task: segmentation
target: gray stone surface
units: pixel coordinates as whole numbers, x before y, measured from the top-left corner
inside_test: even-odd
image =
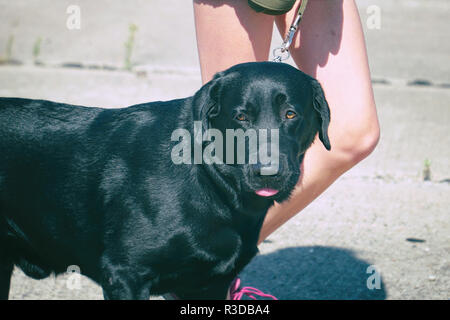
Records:
[[[448,27],[449,2],[445,0],[401,0],[397,1],[357,0],[365,31],[382,134],[378,147],[371,156],[344,175],[313,203],[272,235],[260,247],[261,252],[242,274],[244,285],[251,285],[272,293],[283,299],[351,299],[356,298],[379,299],[450,299],[450,221],[449,217],[450,141],[449,129],[450,117],[450,89],[439,85],[450,82]],[[47,99],[76,104],[107,107],[120,107],[148,101],[180,98],[193,94],[200,86],[191,1],[169,0],[113,2],[104,0],[90,1],[0,1],[0,57],[5,57],[8,37],[15,36],[10,58],[20,61],[22,65],[0,65],[0,96],[15,96]],[[68,275],[38,281],[27,278],[20,270],[16,270],[12,282],[11,299],[102,299],[101,289],[86,278],[82,278],[81,289],[67,289]],[[134,72],[123,71],[125,46],[130,22],[138,26],[133,54]],[[68,4],[78,4],[82,11],[82,29],[71,31],[65,28]],[[367,8],[376,4],[381,10],[381,26],[380,30],[367,28]],[[367,281],[373,273],[368,266],[375,266],[381,277],[381,289],[368,290]],[[45,65],[33,67],[33,44],[39,36],[43,38],[39,60]],[[431,161],[432,181],[422,182],[422,170],[427,159]],[[412,86],[407,83],[417,79],[430,81],[428,86]],[[59,65],[69,62],[79,64],[84,68],[63,68]],[[280,37],[274,32],[274,45],[278,44]],[[117,70],[99,70],[103,65]]]

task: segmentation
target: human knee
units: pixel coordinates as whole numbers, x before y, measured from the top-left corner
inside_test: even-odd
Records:
[[[354,166],[372,153],[378,144],[380,137],[380,128],[376,118],[373,122],[363,126],[358,125],[356,126],[350,126],[346,128],[346,132],[340,137],[341,141],[336,145],[340,152],[342,161],[344,166]]]
[[[375,111],[375,103],[369,108],[357,108],[357,114],[338,114],[331,118],[330,131],[331,152],[330,156],[333,156],[335,165],[345,171],[357,164],[371,154],[378,144],[380,137],[380,129],[378,119]],[[335,119],[333,123],[333,118]]]

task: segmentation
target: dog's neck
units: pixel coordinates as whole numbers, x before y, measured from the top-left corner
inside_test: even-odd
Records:
[[[263,216],[264,217],[267,211],[273,203],[273,200],[266,199],[259,196],[254,193],[245,192],[241,185],[241,181],[228,178],[225,178],[221,171],[216,169],[214,164],[208,165],[199,165],[199,169],[198,174],[204,174],[207,178],[212,188],[211,192],[215,192],[226,206],[230,208],[233,216],[233,220],[238,220],[242,217],[245,217],[258,220]],[[228,169],[233,170],[233,167]]]

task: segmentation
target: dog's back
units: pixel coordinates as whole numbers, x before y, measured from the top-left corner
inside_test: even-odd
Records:
[[[46,252],[61,252],[67,243],[62,239],[77,239],[67,236],[71,233],[76,233],[80,230],[64,228],[64,224],[79,217],[72,217],[69,221],[70,212],[76,212],[77,201],[70,198],[70,193],[63,189],[74,188],[81,197],[88,192],[80,183],[83,179],[82,171],[78,171],[78,176],[76,180],[71,178],[74,162],[73,157],[82,140],[79,136],[102,109],[73,106],[41,100],[34,100],[14,98],[0,98],[0,249],[29,275],[35,278],[45,278],[51,271],[62,272],[66,261],[45,261]],[[78,185],[70,185],[77,180]],[[36,233],[37,225],[41,231]],[[75,226],[84,223],[80,221]]]
[[[131,159],[137,161],[130,150],[142,150],[144,139],[135,133],[147,126],[150,131],[160,103],[156,103],[154,109],[148,104],[120,109],[106,109],[77,106],[42,100],[35,100],[15,98],[0,98],[0,250],[8,251],[7,256],[14,255],[14,260],[30,277],[43,278],[53,271],[58,273],[66,270],[67,266],[78,263],[84,266],[84,272],[89,273],[90,266],[83,265],[84,261],[97,261],[101,248],[100,230],[103,226],[104,200],[97,190],[103,189],[98,185],[103,182],[108,193],[112,194],[112,188],[119,187],[120,182],[102,179],[106,172],[112,176],[121,170],[115,159]],[[158,137],[154,136],[144,138],[146,147],[151,148]]]
[[[123,172],[132,167],[138,170],[145,166],[148,172],[169,172],[161,169],[154,163],[168,163],[168,159],[161,160],[161,152],[155,152],[159,147],[170,139],[170,135],[161,134],[162,127],[167,127],[164,132],[171,132],[177,125],[176,117],[178,108],[185,100],[175,100],[167,102],[156,102],[119,109],[107,109],[76,106],[48,101],[13,98],[0,98],[0,291],[7,286],[2,285],[2,269],[6,266],[17,264],[28,276],[39,279],[47,277],[51,272],[60,273],[66,271],[68,266],[77,265],[82,268],[82,273],[98,281],[99,260],[104,249],[104,229],[108,219],[122,219],[115,215],[105,216],[115,200],[123,194],[123,187],[134,187]],[[122,224],[116,223],[115,228]],[[171,121],[158,121],[167,119]]]

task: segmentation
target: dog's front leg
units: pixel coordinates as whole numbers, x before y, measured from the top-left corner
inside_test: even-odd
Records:
[[[102,286],[103,290],[103,295],[105,300],[148,300],[150,297],[150,292],[149,288],[145,288],[141,286],[132,285],[127,281],[125,279],[121,279],[112,284],[113,285]]]
[[[104,270],[101,285],[103,290],[104,300],[148,300],[150,297],[150,291],[151,283],[144,281],[138,276],[138,272],[133,268],[120,265],[115,265],[109,264]]]
[[[148,300],[150,297],[150,288],[140,283],[135,283],[135,281],[131,279],[123,278],[118,278],[114,279],[108,280],[108,284],[104,284],[102,285],[104,300]]]
[[[10,286],[10,282],[13,269],[13,263],[7,258],[0,254],[0,300],[7,300],[9,295]]]
[[[174,294],[180,299],[187,300],[225,300],[229,299],[228,293],[231,280],[227,278],[227,280],[216,282],[212,284],[206,288],[204,288],[200,291],[191,292],[187,293],[178,293]]]

